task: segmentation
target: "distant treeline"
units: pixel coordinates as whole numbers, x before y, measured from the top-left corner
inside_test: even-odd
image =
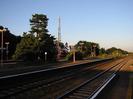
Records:
[[[82,41],[77,42],[77,44],[70,46],[68,43],[64,44],[61,42],[57,41],[55,37],[50,34],[49,33],[47,28],[48,24],[48,20],[47,15],[41,14],[34,14],[29,21],[30,23],[31,28],[29,32],[24,32],[22,37],[13,35],[8,29],[9,28],[5,28],[2,26],[0,26],[0,30],[6,29],[5,30],[7,31],[3,32],[4,43],[3,41],[4,47],[4,59],[6,59],[7,52],[6,47],[7,49],[7,45],[6,42],[9,42],[8,47],[9,55],[9,59],[15,58],[13,59],[18,60],[24,60],[28,61],[41,60],[43,61],[47,59],[49,61],[58,59],[58,55],[60,54],[60,56],[71,58],[73,54],[73,51],[75,51],[77,56],[75,57],[81,59],[82,59],[86,57],[106,56],[110,55],[111,56],[120,56],[128,54],[128,52],[118,48],[113,47],[108,49],[102,48],[101,48],[99,44],[94,42]],[[0,42],[1,40],[1,34],[0,36]],[[0,45],[1,47],[1,42]],[[59,50],[60,48],[60,52]],[[1,51],[0,53],[1,55]]]

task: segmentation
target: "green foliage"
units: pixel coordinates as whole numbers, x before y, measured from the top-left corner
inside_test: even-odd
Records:
[[[107,48],[106,53],[113,56],[120,56],[128,54],[128,52],[121,49],[120,49],[113,47],[108,49]]]
[[[23,35],[23,36],[20,43],[18,44],[14,55],[13,54],[13,59],[17,59],[28,60],[26,59],[31,60],[35,59],[35,55],[37,52],[36,48],[37,48],[39,43],[37,39],[36,39],[34,35],[30,34],[27,34]]]
[[[101,48],[99,53],[102,54],[106,54],[106,52],[105,48]]]
[[[89,56],[91,56],[91,51],[94,51],[94,49],[97,56],[99,53],[99,44],[92,42],[83,41],[79,41],[75,46],[78,51],[82,52],[84,57]],[[96,45],[95,50],[93,46],[95,45],[95,47]]]
[[[83,59],[83,55],[80,51],[76,51],[75,54],[75,60],[82,60]],[[69,52],[67,56],[66,55],[67,60],[73,60],[73,52]]]
[[[48,53],[47,58],[49,60],[55,60],[56,58],[57,50],[56,49],[56,45],[54,43],[55,38],[49,34],[44,34],[43,32],[42,41],[41,39],[40,43],[38,47],[40,49],[37,49],[41,52],[38,52],[40,57],[41,57],[43,60],[45,55],[44,54],[46,51]]]
[[[34,34],[35,34],[35,32],[38,37],[43,35],[41,34],[43,33],[47,33],[48,31],[47,27],[48,23],[48,19],[46,15],[40,14],[36,14],[32,15],[32,18],[30,20],[31,25],[30,23],[31,26],[31,31],[30,32]]]
[[[32,19],[30,19],[31,25],[31,29],[30,33],[25,33],[24,32],[23,37],[21,41],[17,46],[16,51],[13,57],[15,59],[30,60],[44,60],[45,56],[45,52],[47,52],[47,60],[51,61],[56,59],[56,52],[57,54],[56,48],[54,42],[55,38],[49,34],[46,32],[48,32],[47,27],[48,19],[46,15],[40,14],[34,14],[33,16],[32,14]]]
[[[31,25],[31,34],[37,35],[36,36],[36,37],[39,41],[39,46],[38,44],[37,52],[38,56],[42,59],[44,59],[45,53],[46,52],[48,53],[47,58],[49,60],[55,60],[56,56],[57,53],[55,44],[54,43],[55,38],[46,32],[48,32],[47,26],[48,24],[48,19],[46,15],[40,14],[34,14],[33,16],[32,14],[32,19],[30,19]]]
[[[101,58],[105,58],[109,56],[105,53],[103,54],[98,54],[100,55],[97,57]]]

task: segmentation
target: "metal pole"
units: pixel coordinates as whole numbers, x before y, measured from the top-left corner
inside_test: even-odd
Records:
[[[73,54],[73,60],[74,64],[76,59],[74,58],[76,57],[75,54],[75,47],[73,46],[71,46]]]
[[[3,67],[3,31],[1,31],[2,35],[1,33],[1,67]]]
[[[7,46],[7,61],[8,59],[8,52],[9,54],[8,47],[8,43]]]
[[[45,52],[45,63],[47,60],[47,52]]]
[[[73,61],[75,64],[75,50],[73,50]]]
[[[9,54],[8,48],[9,42],[5,42],[6,46],[6,58],[8,62],[8,52]]]
[[[58,23],[58,34],[57,47],[58,52],[57,57],[58,62],[60,60],[61,50],[60,44],[61,40],[61,20],[59,16]]]

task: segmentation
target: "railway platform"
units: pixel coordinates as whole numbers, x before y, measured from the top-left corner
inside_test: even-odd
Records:
[[[95,59],[85,60],[81,60],[73,62],[61,62],[53,63],[49,63],[42,65],[37,66],[31,65],[33,66],[28,66],[18,67],[20,66],[16,67],[11,67],[13,68],[9,67],[11,68],[0,69],[0,77],[11,75],[19,74],[23,73],[36,71],[45,70],[45,71],[55,69],[67,67],[78,65],[83,64],[91,63],[99,61],[111,59],[109,58],[105,59]]]

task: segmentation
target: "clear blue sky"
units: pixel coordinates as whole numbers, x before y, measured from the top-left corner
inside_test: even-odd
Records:
[[[108,48],[113,46],[124,49],[124,50],[133,51],[133,0],[1,0],[0,3],[0,25],[7,27],[13,34],[18,35],[22,35],[23,32],[26,32],[30,30],[30,26],[29,19],[31,18],[32,14],[38,13],[47,15],[49,19],[48,28],[50,33],[56,37],[57,37],[57,33],[58,17],[59,15],[61,18],[61,26],[62,40],[65,44],[65,42],[69,42],[70,44],[74,44],[78,42],[80,40],[84,40],[91,41],[99,43],[101,47],[103,47]]]

